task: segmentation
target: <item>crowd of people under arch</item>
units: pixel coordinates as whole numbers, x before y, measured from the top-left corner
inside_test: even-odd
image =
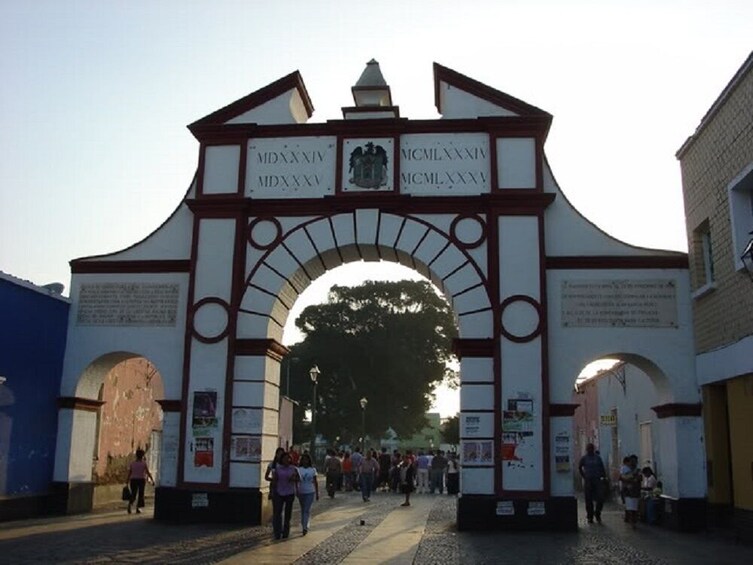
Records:
[[[362,450],[357,446],[353,451],[329,449],[322,464],[327,495],[334,498],[337,492],[359,492],[364,502],[369,502],[373,492],[378,491],[405,495],[401,506],[410,506],[411,493],[457,495],[459,490],[459,466],[456,453],[439,450],[400,451],[396,449],[390,454],[386,448]],[[280,447],[265,472],[265,479],[270,482],[270,497],[273,507],[273,527],[275,539],[289,538],[291,516],[294,501],[297,495],[301,509],[301,526],[303,535],[307,534],[310,523],[311,508],[314,501],[319,499],[319,486],[316,472],[310,455],[306,450],[301,455],[294,448],[287,452]]]

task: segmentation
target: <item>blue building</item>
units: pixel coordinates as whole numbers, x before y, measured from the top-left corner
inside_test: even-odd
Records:
[[[49,508],[48,500],[53,476],[57,427],[57,405],[65,346],[70,301],[61,295],[62,285],[55,284],[41,287],[0,272],[0,519],[11,519],[43,513]]]

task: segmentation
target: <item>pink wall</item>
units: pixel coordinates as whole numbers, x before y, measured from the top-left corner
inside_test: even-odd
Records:
[[[99,439],[95,450],[94,473],[96,482],[116,482],[120,480],[118,473],[122,473],[126,463],[132,459],[136,448],[147,449],[152,431],[162,429],[162,411],[156,400],[164,398],[162,379],[154,366],[145,358],[133,358],[118,364],[105,378],[100,399],[105,402],[100,411]]]

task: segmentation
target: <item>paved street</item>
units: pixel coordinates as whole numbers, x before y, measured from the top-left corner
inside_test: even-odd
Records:
[[[682,534],[643,525],[634,531],[621,521],[621,509],[612,505],[605,509],[603,525],[587,525],[583,517],[579,533],[458,533],[454,527],[455,499],[447,496],[417,495],[411,508],[399,507],[402,497],[384,493],[376,493],[369,504],[362,502],[357,492],[317,502],[311,529],[307,536],[301,536],[298,513],[294,512],[291,539],[273,542],[270,526],[242,527],[214,525],[177,525],[153,521],[151,513],[128,515],[122,509],[102,511],[88,515],[23,521],[0,524],[0,563],[26,563],[167,563],[186,564],[223,563],[227,565],[271,563],[294,563],[307,564],[340,563],[490,564],[495,563],[556,564],[730,564],[753,563],[753,547],[739,545],[711,534]]]

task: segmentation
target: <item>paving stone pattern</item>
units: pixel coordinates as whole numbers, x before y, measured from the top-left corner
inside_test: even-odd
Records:
[[[454,497],[435,495],[413,563],[418,565],[431,564],[562,564],[677,565],[753,563],[753,547],[737,545],[708,533],[682,534],[644,525],[634,531],[623,523],[620,509],[614,505],[604,509],[604,525],[588,525],[582,518],[578,533],[458,532],[455,526],[456,504]],[[149,514],[127,516],[122,510],[117,512],[0,524],[0,563],[15,564],[77,563],[92,564],[134,563],[147,564],[211,564],[260,546],[275,544],[270,526],[248,527],[197,524],[181,525],[154,521]],[[296,561],[300,564],[328,564],[341,562],[393,511],[399,508],[402,496],[379,493],[347,524]],[[350,493],[316,503],[312,528],[316,528],[316,514],[339,508],[345,497],[359,495]],[[293,513],[292,535],[300,535],[298,508]],[[374,563],[380,562],[379,548],[375,548]]]

